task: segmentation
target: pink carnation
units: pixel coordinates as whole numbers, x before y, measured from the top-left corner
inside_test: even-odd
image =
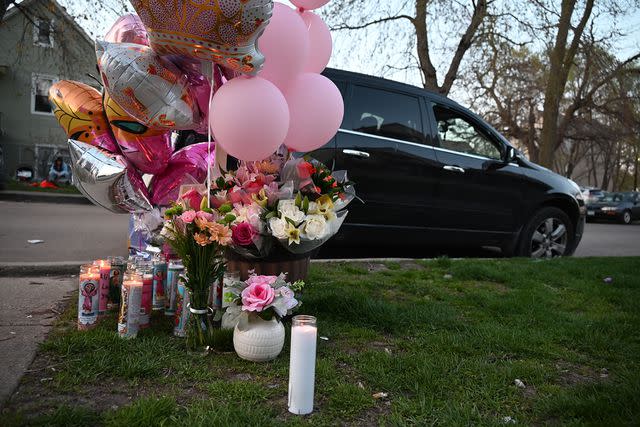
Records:
[[[260,283],[259,281],[255,281],[241,292],[243,308],[244,311],[251,311],[260,312],[262,311],[273,302],[275,295],[274,289],[268,283]],[[268,276],[254,276],[257,277],[270,277]]]
[[[186,211],[180,215],[180,219],[185,223],[187,224],[191,223],[195,220],[196,216],[196,212],[192,210],[187,210],[189,211]]]
[[[215,217],[213,214],[203,211],[198,211],[195,216],[199,219],[202,220],[209,222],[214,222],[216,218]]]

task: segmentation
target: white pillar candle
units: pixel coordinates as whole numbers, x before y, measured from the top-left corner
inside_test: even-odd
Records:
[[[312,316],[295,316],[292,321],[289,387],[288,406],[291,413],[302,415],[309,414],[313,411],[317,333],[316,318]]]

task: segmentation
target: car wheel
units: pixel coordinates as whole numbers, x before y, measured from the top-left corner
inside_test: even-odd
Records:
[[[627,211],[624,211],[622,215],[621,220],[624,224],[631,224],[632,220],[632,215],[630,211],[626,210]]]
[[[563,211],[554,207],[545,207],[536,212],[524,228],[519,247],[518,255],[533,258],[552,258],[570,255],[574,237],[574,227],[568,215]]]

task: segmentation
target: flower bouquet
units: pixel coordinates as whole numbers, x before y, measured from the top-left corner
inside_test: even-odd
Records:
[[[244,259],[268,260],[279,256],[286,259],[306,258],[310,252],[319,247],[337,233],[347,214],[346,207],[355,196],[355,192],[344,171],[331,172],[325,165],[313,159],[295,158],[287,159],[287,154],[281,151],[261,162],[240,162],[237,170],[228,172],[216,180],[213,186],[211,197],[213,206],[232,205],[231,213],[235,218],[230,224],[232,232],[231,250]]]
[[[224,299],[226,303],[230,304],[225,315],[238,319],[234,331],[234,348],[241,358],[254,361],[264,361],[274,359],[281,351],[284,344],[285,333],[281,318],[290,314],[301,305],[295,293],[301,291],[305,282],[299,281],[288,283],[285,278],[285,273],[277,276],[266,276],[253,274],[245,281],[238,281],[229,286],[225,292]]]
[[[224,250],[232,241],[232,232],[230,225],[236,218],[230,214],[232,207],[228,204],[222,205],[215,209],[207,208],[207,199],[195,190],[190,190],[182,195],[165,213],[165,222],[162,234],[168,243],[182,260],[185,267],[185,285],[189,292],[190,309],[189,323],[187,327],[187,346],[189,350],[197,352],[204,351],[211,342],[212,329],[208,306],[211,284],[223,277],[225,266]]]

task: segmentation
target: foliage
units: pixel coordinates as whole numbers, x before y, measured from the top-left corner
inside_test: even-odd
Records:
[[[305,287],[303,313],[317,316],[320,337],[316,373],[316,406],[313,415],[302,418],[287,413],[288,348],[273,363],[257,364],[241,360],[233,353],[218,353],[205,357],[185,354],[180,340],[171,336],[171,323],[161,314],[153,318],[151,329],[141,331],[136,340],[120,340],[114,333],[115,318],[106,318],[94,331],[82,332],[72,328],[75,310],[72,306],[42,347],[36,362],[52,369],[30,371],[2,415],[2,425],[60,425],[61,413],[68,417],[69,425],[137,425],[145,419],[156,425],[405,425],[499,425],[509,416],[519,424],[632,425],[640,412],[637,385],[640,381],[640,283],[637,279],[639,258],[548,260],[442,260],[381,264],[373,272],[367,263],[314,264]],[[526,387],[515,386],[515,379],[520,379]],[[607,276],[614,278],[612,284],[602,281]]]

